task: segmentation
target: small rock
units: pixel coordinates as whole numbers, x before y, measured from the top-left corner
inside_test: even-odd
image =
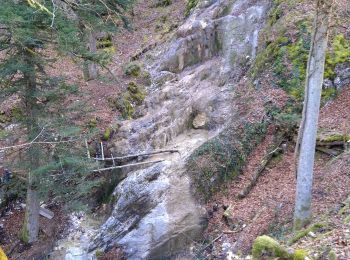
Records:
[[[194,119],[192,124],[194,129],[203,129],[207,124],[208,119],[206,114],[204,113],[199,113]]]
[[[226,259],[229,260],[235,260],[242,259],[240,257],[234,254],[230,251],[229,250],[226,254]]]
[[[313,238],[316,238],[317,237],[315,233],[311,232],[309,232],[308,235]]]

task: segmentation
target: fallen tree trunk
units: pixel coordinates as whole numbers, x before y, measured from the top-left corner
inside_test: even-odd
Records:
[[[324,147],[317,146],[316,149],[316,150],[332,156],[337,156],[343,152],[343,150],[332,149]]]
[[[93,170],[93,172],[100,172],[110,170],[116,169],[120,169],[130,167],[143,165],[148,164],[153,164],[165,161],[163,160],[158,160],[154,161],[151,161],[135,163],[118,166],[116,166],[105,168],[104,168]]]
[[[274,147],[271,152],[270,152],[266,155],[264,157],[255,171],[253,175],[253,178],[245,188],[238,194],[238,198],[241,199],[245,198],[256,184],[259,178],[269,162],[275,155],[283,151],[280,147],[283,141],[283,135],[280,137],[276,139],[278,139],[275,143]]]
[[[141,153],[132,155],[128,155],[119,157],[107,158],[93,158],[97,161],[118,161],[129,160],[137,158],[141,156],[148,156],[165,153],[180,153],[179,150],[159,150],[161,151],[157,151],[145,153]]]
[[[336,146],[342,146],[346,145],[347,142],[345,141],[334,141],[330,142],[322,141],[317,141],[316,144],[318,146],[323,146],[327,147]]]

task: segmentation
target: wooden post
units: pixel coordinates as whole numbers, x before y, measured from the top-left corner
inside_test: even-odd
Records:
[[[85,144],[87,151],[87,156],[89,160],[91,158],[89,149],[87,139],[85,139]]]
[[[111,158],[113,163],[113,167],[115,167],[116,166],[113,154],[111,152]]]
[[[101,152],[102,160],[104,160],[104,153],[103,142],[100,143],[101,147]]]

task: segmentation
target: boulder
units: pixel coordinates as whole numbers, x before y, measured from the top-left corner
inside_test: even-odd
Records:
[[[208,118],[206,114],[207,113],[199,113],[194,119],[192,124],[194,129],[201,129],[205,128],[208,122]]]

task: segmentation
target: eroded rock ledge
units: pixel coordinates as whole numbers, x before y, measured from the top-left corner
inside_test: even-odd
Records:
[[[102,226],[90,247],[91,251],[97,248],[107,249],[117,245],[123,246],[129,259],[165,259],[185,249],[189,242],[195,239],[201,234],[205,221],[205,212],[194,198],[186,163],[194,150],[218,135],[233,121],[238,118],[234,110],[234,85],[227,82],[233,82],[243,76],[251,61],[255,56],[259,31],[263,26],[269,5],[268,1],[226,1],[203,1],[196,10],[178,30],[172,41],[156,49],[153,54],[157,58],[150,67],[153,83],[143,107],[143,116],[135,120],[123,121],[118,133],[114,137],[115,142],[113,154],[126,154],[163,148],[179,149],[180,154],[162,155],[156,157],[165,161],[137,171],[129,172],[127,176],[116,188],[113,195],[115,199],[114,208],[110,217]]]

